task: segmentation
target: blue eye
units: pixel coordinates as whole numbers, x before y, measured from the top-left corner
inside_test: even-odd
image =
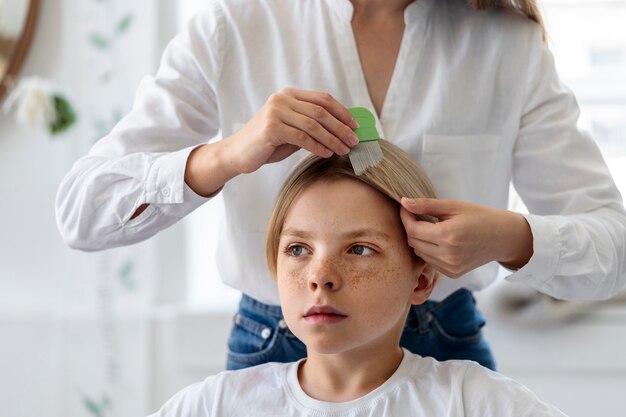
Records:
[[[359,256],[370,255],[374,253],[373,249],[363,245],[355,245],[350,248],[351,253]]]
[[[288,251],[291,256],[298,257],[307,253],[307,249],[302,246],[298,245],[293,245],[288,248]]]

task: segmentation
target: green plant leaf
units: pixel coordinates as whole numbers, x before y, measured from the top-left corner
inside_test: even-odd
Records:
[[[53,98],[56,114],[56,118],[53,123],[49,126],[50,131],[53,135],[61,133],[65,131],[71,127],[75,123],[77,118],[74,110],[68,100],[63,97],[59,95],[55,95]]]
[[[97,404],[92,400],[84,396],[83,400],[83,404],[88,411],[92,414],[97,417],[102,417],[102,413],[100,408],[98,404]]]
[[[134,19],[134,17],[132,14],[128,14],[119,21],[116,29],[118,34],[121,34],[128,30],[128,29],[131,25]]]
[[[89,40],[91,44],[99,49],[105,50],[109,48],[111,45],[111,43],[109,39],[102,35],[97,33],[94,33],[90,35]]]
[[[131,291],[136,290],[136,284],[133,278],[132,274],[134,269],[134,265],[131,260],[127,260],[122,266],[119,271],[118,274],[119,281],[126,290]]]

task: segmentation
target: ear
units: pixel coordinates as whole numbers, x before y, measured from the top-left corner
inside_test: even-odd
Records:
[[[429,264],[422,261],[416,266],[415,273],[418,276],[416,285],[410,298],[411,304],[422,304],[429,298],[439,277],[439,273]]]

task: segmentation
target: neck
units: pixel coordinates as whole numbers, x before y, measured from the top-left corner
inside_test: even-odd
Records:
[[[336,354],[324,354],[312,351],[308,348],[307,358],[298,371],[298,378],[303,391],[311,397],[322,401],[333,402],[346,402],[362,397],[380,386],[392,376],[402,362],[403,352],[397,343],[356,349]]]

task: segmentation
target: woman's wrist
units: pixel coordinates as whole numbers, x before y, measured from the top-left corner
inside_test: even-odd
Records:
[[[223,187],[225,183],[239,174],[232,167],[228,160],[226,149],[228,145],[224,140],[200,146],[192,150],[187,160],[185,175],[185,182],[196,194],[206,197],[211,197]]]
[[[523,215],[510,211],[503,211],[503,224],[501,228],[501,235],[499,248],[502,248],[502,254],[498,257],[497,261],[505,267],[509,269],[516,270],[521,268],[528,263],[533,254],[533,237],[531,228]]]

